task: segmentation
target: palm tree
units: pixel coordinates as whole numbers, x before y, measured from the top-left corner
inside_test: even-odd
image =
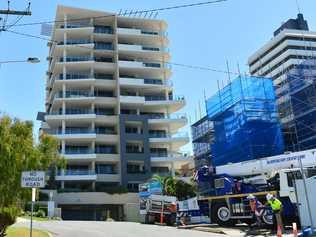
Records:
[[[176,196],[179,200],[183,200],[189,197],[193,197],[197,194],[195,194],[196,190],[196,187],[190,184],[186,183],[181,180],[178,180],[173,177],[170,176],[164,177],[157,175],[152,176],[152,181],[155,181],[160,183],[162,187],[163,196],[164,195]]]
[[[164,177],[158,175],[154,175],[152,178],[152,181],[156,181],[160,183],[162,187],[162,191],[164,195],[174,195],[175,193],[175,182],[174,178],[170,176]]]

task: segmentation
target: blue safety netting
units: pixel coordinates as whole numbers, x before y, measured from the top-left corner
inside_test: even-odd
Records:
[[[240,76],[220,90],[213,96],[206,101],[206,109],[210,120],[214,121],[214,142],[211,146],[212,156],[212,164],[215,166],[226,164],[230,162],[239,162],[283,153],[284,147],[280,124],[279,125],[278,116],[272,80],[268,78]]]
[[[289,101],[289,106],[291,110],[293,118],[292,122],[292,126],[295,126],[294,130],[295,136],[300,146],[299,149],[310,149],[316,147],[316,80],[316,59],[310,59],[302,62],[301,64],[297,65],[286,74],[286,81],[288,84],[289,89],[288,92],[290,100]]]

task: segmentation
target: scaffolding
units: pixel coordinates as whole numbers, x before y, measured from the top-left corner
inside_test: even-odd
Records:
[[[293,150],[302,150],[311,149],[316,147],[316,59],[309,59],[304,61],[300,64],[295,66],[286,73],[286,78],[288,99],[279,107],[281,108],[280,113],[284,113],[287,112],[287,118],[286,123],[283,124],[284,129],[290,132],[288,139],[293,145]]]
[[[215,166],[226,164],[232,162],[232,163],[255,159],[263,157],[281,154],[284,150],[284,146],[280,123],[279,122],[273,85],[270,78],[246,76],[239,76],[225,87],[221,89],[213,96],[206,101],[207,114],[210,120],[214,122],[214,141],[211,146],[212,156],[212,165]]]

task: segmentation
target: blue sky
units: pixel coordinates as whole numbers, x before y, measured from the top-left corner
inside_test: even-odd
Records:
[[[237,63],[239,63],[242,73],[248,71],[247,62],[247,57],[272,37],[273,31],[283,22],[289,18],[296,18],[297,8],[294,0],[229,0],[225,2],[206,6],[164,11],[159,13],[158,18],[168,21],[168,34],[170,41],[170,50],[172,57],[171,62],[200,66],[205,66],[217,69],[225,70],[227,60],[232,71],[237,71]],[[38,111],[44,111],[45,89],[45,73],[47,69],[47,63],[46,59],[48,51],[45,41],[16,35],[4,31],[0,35],[0,61],[24,59],[31,56],[42,58],[41,64],[4,64],[0,66],[0,111],[25,120],[34,120],[36,132],[40,124],[35,119]],[[117,12],[121,9],[126,10],[140,10],[198,2],[197,0],[103,0],[45,0],[32,0],[32,16],[24,17],[20,23],[50,20],[54,19],[56,7],[59,4],[77,7]],[[217,91],[217,81],[228,81],[227,75],[209,71],[173,66],[173,76],[175,95],[185,95],[188,104],[181,112],[189,114],[191,122],[195,122],[199,102],[204,113],[204,89],[208,97]],[[301,10],[308,21],[311,30],[316,30],[316,0],[299,0]],[[19,32],[40,35],[40,26],[25,26],[12,29]],[[11,0],[11,8],[23,9],[27,5],[27,0]],[[6,8],[6,1],[2,0],[0,4],[0,8]],[[183,150],[190,150],[191,146],[187,145]],[[189,126],[185,129],[189,132]],[[13,16],[9,20],[14,20]]]

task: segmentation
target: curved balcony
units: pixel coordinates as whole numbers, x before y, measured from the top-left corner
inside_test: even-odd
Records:
[[[138,78],[124,77],[120,77],[120,86],[123,88],[137,88],[141,89],[143,88],[149,90],[147,89],[152,89],[153,91],[157,91],[157,89],[161,89],[162,90],[167,88],[171,89],[172,87],[172,81],[168,80],[154,79],[150,78]]]
[[[58,172],[55,178],[58,181],[66,181],[79,180],[89,180],[93,181],[97,179],[97,176],[94,170],[62,170]]]
[[[173,135],[167,134],[158,133],[156,134],[149,134],[149,142],[151,143],[162,144],[171,143],[174,148],[175,149],[185,145],[189,142],[189,137],[188,133],[177,133]]]

